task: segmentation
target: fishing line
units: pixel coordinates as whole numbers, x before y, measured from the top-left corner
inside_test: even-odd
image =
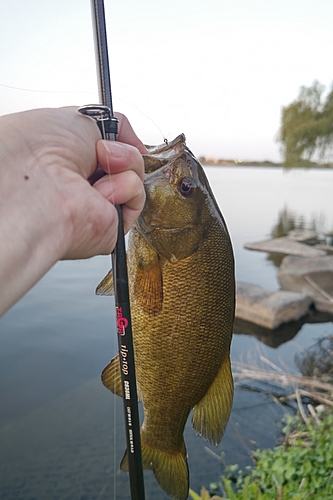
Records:
[[[93,92],[83,91],[70,91],[50,90],[43,90],[31,89],[13,86],[7,85],[0,83],[0,87],[15,90],[27,92],[38,93],[44,93],[65,94],[90,94]]]
[[[162,136],[164,142],[168,140],[167,139],[165,135],[161,129],[153,119],[144,112],[137,106],[129,102],[118,97],[115,97],[115,99],[120,101],[130,106],[131,106],[137,110],[143,115],[158,129]],[[170,134],[171,133],[167,134],[170,135]]]
[[[79,108],[79,112],[87,116],[94,118],[96,121],[102,136],[103,141],[108,137],[106,124],[108,124],[111,118],[110,114],[110,110],[107,106],[101,105],[87,105]],[[118,397],[113,397],[113,437],[112,441],[113,451],[113,498],[117,499],[117,485],[116,483],[117,467],[117,398]],[[107,174],[108,178],[107,182],[112,186],[111,195],[108,200],[112,205],[116,207],[115,200],[115,194],[114,183],[112,179],[113,174],[111,170],[110,159],[107,148],[105,146],[106,154],[106,172],[104,171],[100,174],[102,177]],[[114,378],[113,394],[116,396],[117,392],[116,387],[117,382],[116,377],[116,373],[114,373]],[[114,289],[115,303],[116,301],[116,279],[114,279],[115,291]],[[115,278],[115,266],[112,259],[112,267],[114,276]],[[113,358],[118,354],[115,351]],[[118,223],[120,226],[121,222],[119,219]]]
[[[118,216],[118,236],[115,248],[112,254],[112,265],[117,326],[116,326],[118,339],[120,366],[127,448],[127,459],[132,500],[144,500],[145,498],[140,436],[140,428],[134,356],[127,270],[124,228],[122,210],[122,206],[116,205]],[[98,85],[101,104],[84,106],[79,111],[84,114],[95,118],[102,134],[105,133],[105,140],[116,140],[118,120],[114,117],[113,112],[107,38],[105,21],[104,0],[91,0],[91,4],[97,68]]]
[[[114,500],[118,499],[117,498],[117,469],[118,471],[117,462],[117,417],[118,399],[116,395],[116,377],[115,375],[114,380],[113,394],[116,396],[113,399],[113,461],[113,496]],[[107,161],[107,173],[109,177],[109,184],[112,185],[112,176],[110,164],[109,155],[106,155]],[[115,200],[114,189],[112,189],[111,197],[109,200],[115,207]],[[106,134],[104,122],[102,122],[102,137],[106,137]],[[117,355],[117,350],[115,348],[114,357]]]
[[[117,497],[117,488],[116,479],[117,467],[116,463],[117,457],[117,437],[116,439],[117,433],[117,400],[116,396],[113,400],[113,498],[116,499]],[[112,175],[110,165],[109,155],[106,153],[107,169],[107,173],[109,177],[109,183],[112,184]],[[102,121],[100,126],[102,135],[103,139],[106,137],[106,133],[104,121]],[[114,190],[112,190],[110,202],[115,205],[114,200],[115,202],[114,195]],[[114,377],[114,382],[113,393],[116,394],[116,377]],[[113,355],[116,356],[117,352]]]
[[[91,94],[93,91],[71,91],[51,90],[47,90],[39,89],[41,90],[12,86],[0,83],[0,87],[19,91],[35,93],[43,93],[48,94],[46,93],[59,94]],[[115,100],[120,101],[136,109],[140,113],[144,116],[157,128],[160,133],[162,137],[164,142],[168,140],[162,130],[152,118],[144,112],[137,106],[130,102],[115,96]]]
[[[113,411],[113,420],[114,418],[113,427],[113,498],[116,499],[117,497],[117,485],[116,481],[117,467],[117,397],[114,398]],[[114,394],[116,394],[116,378],[114,378]]]

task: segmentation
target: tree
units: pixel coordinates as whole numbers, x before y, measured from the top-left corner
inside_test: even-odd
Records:
[[[311,160],[323,162],[327,162],[332,159],[333,147],[333,84],[327,96],[324,95],[325,87],[316,80],[310,87],[301,87],[298,98],[289,105],[282,108],[282,122],[278,136],[278,140],[281,144],[286,166],[302,166],[308,164]]]

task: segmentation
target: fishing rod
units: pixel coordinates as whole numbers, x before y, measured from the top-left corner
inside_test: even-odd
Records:
[[[140,434],[140,427],[135,369],[131,319],[126,256],[124,226],[121,206],[116,205],[119,220],[118,227],[118,235],[115,248],[111,255],[113,276],[117,326],[117,332],[121,373],[123,399],[130,484],[131,496],[132,500],[145,500]],[[84,114],[95,118],[102,134],[103,139],[116,140],[118,119],[113,115],[112,97],[105,16],[104,0],[91,0],[91,5],[93,25],[99,93],[101,105],[93,105],[83,106],[79,111]]]

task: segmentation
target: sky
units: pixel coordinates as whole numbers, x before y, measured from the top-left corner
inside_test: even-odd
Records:
[[[329,89],[333,80],[333,0],[105,0],[111,80],[114,109],[127,115],[140,138],[147,144],[161,144],[165,136],[169,141],[181,133],[185,133],[188,145],[195,155],[221,158],[281,161],[280,147],[276,140],[281,120],[281,109],[296,98],[302,85],[309,86],[317,79]],[[90,0],[0,0],[0,115],[35,108],[99,103],[90,4]]]

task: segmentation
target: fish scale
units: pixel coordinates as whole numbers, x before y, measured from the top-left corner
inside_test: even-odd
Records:
[[[224,219],[218,207],[202,167],[185,145],[185,136],[179,136],[171,144],[155,148],[146,160],[149,172],[145,177],[146,203],[142,213],[130,234],[127,254],[133,335],[138,392],[143,403],[144,419],[141,429],[142,458],[144,468],[152,469],[159,484],[171,498],[186,500],[189,488],[189,477],[183,433],[188,416],[193,408],[192,426],[197,433],[216,445],[220,442],[229,418],[233,395],[233,385],[230,367],[230,348],[235,302],[234,263],[231,243]],[[103,384],[121,396],[119,362],[116,356],[102,373]],[[108,293],[112,287],[109,276],[98,286],[97,293]],[[126,452],[120,467],[127,471],[127,457]]]
[[[137,378],[140,391],[145,395],[144,408],[154,405],[155,394],[148,389],[153,386],[155,391],[162,395],[166,388],[166,383],[179,389],[170,393],[169,398],[163,398],[163,417],[167,423],[162,426],[164,434],[168,423],[174,419],[183,421],[182,414],[187,416],[192,407],[203,397],[219,370],[223,353],[229,349],[229,342],[221,340],[220,336],[208,334],[224,327],[221,323],[222,301],[212,299],[210,291],[219,284],[214,273],[206,272],[204,278],[200,283],[200,295],[193,294],[193,280],[197,275],[198,267],[207,264],[207,269],[218,266],[218,262],[211,255],[211,267],[207,261],[202,262],[201,252],[196,252],[196,259],[191,259],[187,262],[181,261],[176,264],[166,264],[162,267],[164,296],[162,311],[158,316],[152,318],[145,315],[135,299],[132,303],[132,323],[135,332],[139,328],[146,333],[140,338],[134,337],[134,345],[137,358]],[[168,364],[161,362],[160,352],[166,355]],[[135,262],[132,258],[129,264],[129,275]],[[208,362],[199,363],[204,354]],[[189,294],[193,295],[193,300],[189,301]],[[161,324],[166,326],[161,332]],[[189,333],[194,331],[190,340]],[[206,380],[202,385],[202,378]]]

